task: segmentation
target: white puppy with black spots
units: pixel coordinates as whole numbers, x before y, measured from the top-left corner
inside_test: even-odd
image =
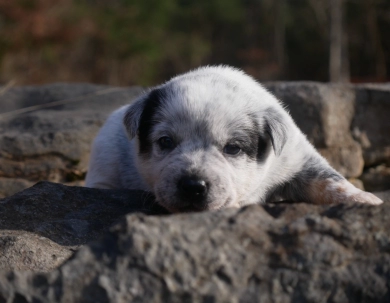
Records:
[[[376,196],[358,189],[332,168],[307,140],[277,99],[252,78],[240,71],[226,66],[200,68],[176,77],[164,84],[156,87],[137,99],[133,104],[120,108],[110,116],[94,141],[86,183],[86,187],[140,189],[153,193],[158,203],[172,212],[211,210],[233,207],[282,199],[321,204],[329,204],[342,202],[383,203]]]

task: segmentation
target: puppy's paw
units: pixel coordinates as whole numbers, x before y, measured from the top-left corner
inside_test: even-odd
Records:
[[[311,182],[308,193],[311,201],[310,202],[317,204],[329,204],[346,203],[350,202],[355,203],[364,203],[374,205],[379,205],[383,203],[381,199],[370,193],[361,190],[357,188],[345,179],[337,181],[329,178],[329,179],[316,180]]]
[[[359,190],[361,192],[352,195],[346,199],[350,200],[352,202],[364,203],[374,205],[379,205],[383,203],[383,201],[382,200],[371,193]]]

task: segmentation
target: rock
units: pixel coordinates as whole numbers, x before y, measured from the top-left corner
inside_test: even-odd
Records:
[[[2,117],[8,117],[17,114],[23,113],[27,107],[32,110],[51,109],[59,110],[102,109],[111,110],[124,104],[124,100],[133,99],[135,95],[139,95],[142,90],[138,87],[123,88],[119,87],[112,87],[103,85],[87,84],[54,83],[46,85],[36,86],[11,87],[1,91],[0,100],[0,113],[2,113]]]
[[[146,192],[126,190],[100,190],[43,182],[0,201],[0,302],[270,302],[390,302],[390,195],[388,191],[375,194],[387,202],[380,206],[354,205],[321,206],[302,203],[280,203],[192,214],[168,215]],[[91,142],[108,114],[119,106],[129,103],[141,92],[141,88],[120,88],[83,84],[55,84],[46,86],[13,88],[0,95],[0,195],[7,196],[43,179],[82,186],[86,171]],[[326,158],[347,177],[361,177],[367,190],[380,190],[388,188],[389,122],[389,86],[342,86],[305,82],[293,83],[271,83],[266,86],[286,103],[294,119]],[[362,177],[363,155],[366,169]]]
[[[352,87],[343,85],[333,85],[310,82],[277,82],[266,84],[266,87],[278,97],[287,107],[294,120],[299,127],[307,136],[310,142],[313,143],[320,152],[329,162],[334,167],[343,175],[348,178],[352,178],[360,176],[364,165],[361,146],[353,139],[350,130],[355,108],[355,93]]]
[[[355,86],[356,94],[356,112],[353,120],[352,127],[357,137],[361,138],[365,141],[364,148],[364,158],[366,166],[371,166],[382,163],[386,163],[390,165],[390,138],[389,134],[390,130],[390,121],[389,117],[390,109],[390,84],[377,85],[363,84]]]
[[[22,230],[0,230],[0,270],[33,270],[43,272],[45,272],[58,267],[74,253],[74,250],[68,247],[60,245],[44,237]]]
[[[122,105],[130,103],[135,97],[141,93],[141,89],[136,87],[130,88],[112,88],[103,86],[84,84],[54,84],[38,87],[23,87],[10,89],[0,96],[0,149],[0,196],[7,196],[41,180],[66,183],[84,180],[88,164],[91,143],[110,112]],[[27,109],[35,110],[31,112],[22,112]]]
[[[361,179],[363,183],[366,190],[371,191],[381,191],[390,189],[390,167],[389,167],[385,165],[380,165],[366,170],[361,177]]]
[[[373,193],[384,201],[390,201],[390,190],[386,190],[388,191],[375,192]]]
[[[390,202],[380,206],[356,205],[319,206],[302,203],[281,203],[262,206],[254,205],[239,209],[227,209],[220,211],[164,216],[147,216],[140,214],[129,214],[101,238],[82,247],[73,257],[58,268],[48,273],[13,271],[0,273],[0,301],[7,302],[282,302],[390,302],[390,288]],[[38,201],[53,196],[59,208],[54,210],[54,218],[60,217],[57,209],[74,208],[73,203],[69,196],[63,198],[62,203],[58,204],[61,194],[45,195],[42,191],[41,195],[35,194],[36,208],[26,208],[31,202],[22,204],[21,199],[7,204],[19,203],[18,209],[25,216],[33,210],[37,217],[40,213],[48,215],[46,207],[40,208]],[[75,197],[84,194],[112,194],[113,192],[75,188]],[[47,187],[71,194],[74,189],[46,183],[37,187]],[[47,233],[55,242],[64,240],[58,234],[65,230],[59,229],[55,238],[52,233]],[[75,212],[85,214],[91,210],[92,204],[85,206]]]
[[[353,142],[348,146],[343,146],[323,148],[319,148],[318,150],[322,156],[326,158],[333,167],[344,176],[348,178],[355,178],[360,176],[363,170],[364,164],[361,147],[358,143]]]
[[[334,85],[312,82],[275,82],[266,84],[266,88],[276,95],[287,107],[294,120],[299,127],[307,136],[309,140],[318,148],[336,147],[349,145],[354,142],[350,132],[350,127],[354,115],[355,97],[355,91],[350,87],[342,85]]]
[[[41,182],[32,187],[0,201],[0,262],[0,269],[26,269],[44,271],[54,268],[67,259],[79,246],[96,239],[107,231],[109,227],[125,214],[130,212],[159,213],[167,212],[155,204],[151,196],[139,191],[124,190],[116,191],[64,186],[64,185],[47,182]]]
[[[22,190],[32,186],[36,183],[35,182],[31,182],[24,179],[14,178],[0,178],[0,198],[6,197],[18,192],[22,191]]]
[[[390,166],[390,146],[385,146],[387,147],[381,147],[377,148],[377,147],[368,148],[363,151],[365,161],[365,165],[368,167],[376,165],[385,164],[389,166]]]

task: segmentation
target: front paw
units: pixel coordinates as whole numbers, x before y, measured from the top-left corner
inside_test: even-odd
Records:
[[[379,198],[374,195],[374,194],[360,190],[360,192],[351,196],[348,200],[351,200],[352,202],[356,202],[369,204],[374,205],[379,205],[383,203],[383,201]]]
[[[374,205],[379,205],[383,203],[381,199],[370,193],[361,190],[352,185],[351,183],[346,180],[335,180],[328,178],[329,179],[316,180],[312,181],[309,185],[308,190],[310,202],[317,204],[326,204],[349,203],[347,202],[356,203],[364,203]]]
[[[342,198],[343,194],[344,196],[345,202],[362,203],[374,205],[379,205],[383,203],[383,201],[379,198],[373,194],[368,192],[363,191],[357,188],[349,182],[346,180],[344,180],[340,182],[338,186],[336,186],[336,191],[340,193]]]

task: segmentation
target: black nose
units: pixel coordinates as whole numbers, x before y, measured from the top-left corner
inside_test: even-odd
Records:
[[[185,176],[180,179],[178,184],[178,188],[180,193],[183,198],[189,199],[195,202],[199,202],[201,201],[206,197],[208,188],[207,185],[206,181],[195,176]]]

